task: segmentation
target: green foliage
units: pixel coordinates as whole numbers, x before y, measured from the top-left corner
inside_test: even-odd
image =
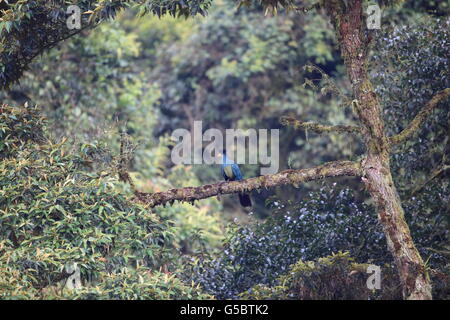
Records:
[[[312,192],[300,202],[289,201],[285,203],[278,201],[271,202],[272,216],[262,222],[247,226],[236,226],[230,230],[221,255],[194,260],[189,275],[194,281],[200,283],[205,290],[219,298],[237,298],[239,294],[258,284],[265,286],[274,286],[277,277],[287,273],[289,265],[296,263],[298,260],[307,261],[330,255],[340,251],[348,251],[356,262],[390,266],[394,263],[389,252],[384,235],[372,206],[364,202],[348,189],[342,189],[333,184],[333,187],[326,186],[316,192]],[[444,271],[447,259],[445,252],[439,252],[441,246],[445,245],[445,238],[441,238],[446,232],[447,222],[443,219],[434,221],[432,225],[426,225],[430,216],[417,214],[406,207],[406,219],[413,233],[415,243],[423,255],[428,258],[428,266]],[[437,293],[441,289],[439,280],[436,284]]]
[[[162,136],[159,139],[153,135],[154,127],[158,120],[157,100],[161,94],[159,88],[148,80],[140,65],[147,62],[141,61],[142,46],[136,33],[127,33],[119,22],[107,23],[92,31],[90,35],[64,44],[33,65],[31,71],[26,74],[20,87],[15,85],[12,91],[6,94],[6,101],[17,102],[24,100],[43,106],[43,111],[48,119],[51,133],[57,137],[68,137],[68,142],[62,148],[80,145],[83,152],[95,158],[93,165],[97,171],[114,165],[112,154],[117,154],[119,149],[117,135],[118,127],[123,127],[133,141],[130,170],[139,190],[153,192],[180,186],[201,184],[192,172],[181,167],[170,168],[170,148],[172,144],[168,137]],[[170,220],[176,229],[172,244],[184,253],[190,253],[204,246],[209,249],[219,247],[223,235],[220,218],[216,212],[221,208],[215,199],[208,199],[197,205],[179,204],[169,207],[156,209],[156,214],[166,220]],[[148,30],[156,23],[150,18],[147,26],[139,25],[142,30]],[[125,185],[114,186],[126,192],[130,191]]]
[[[58,1],[17,1],[1,2],[0,7],[0,41],[1,45],[0,56],[0,88],[7,88],[12,84],[18,81],[33,59],[47,50],[55,46],[59,42],[78,34],[82,29],[91,28],[106,20],[115,18],[117,14],[125,8],[134,7],[142,14],[151,13],[159,16],[168,14],[174,16],[189,16],[199,14],[205,14],[210,5],[211,0],[190,0],[186,1],[160,0],[130,1],[103,1],[98,0],[76,1],[62,0]],[[78,5],[82,14],[81,29],[70,30],[67,25],[67,20],[70,15],[66,11],[70,5]]]
[[[429,14],[444,17],[450,15],[450,4],[448,1],[434,0],[418,0],[414,1],[406,1],[404,6],[412,10],[417,11],[423,11]]]
[[[305,76],[300,68],[310,60],[329,62],[330,52],[324,52],[323,47],[333,48],[333,35],[326,31],[326,25],[320,26],[324,18],[306,16],[304,21],[293,14],[286,17],[262,17],[260,9],[250,10],[241,10],[236,13],[232,12],[232,4],[226,2],[214,7],[207,19],[203,20],[190,36],[160,51],[156,68],[151,77],[158,83],[162,91],[161,104],[162,117],[159,127],[160,131],[165,132],[177,127],[188,127],[189,114],[202,118],[205,126],[233,126],[257,125],[263,127],[272,127],[278,124],[278,117],[282,112],[295,111],[307,113],[312,102],[316,108],[318,101],[301,89]],[[311,23],[315,26],[306,36],[306,43],[302,44],[303,28]],[[253,123],[238,123],[243,116],[256,118]],[[141,41],[145,43],[144,37]]]
[[[0,161],[0,268],[3,272],[0,281],[0,296],[7,298],[23,298],[30,297],[43,288],[56,285],[69,275],[62,272],[67,263],[78,263],[84,283],[105,283],[105,290],[110,290],[115,283],[119,292],[121,284],[125,287],[127,276],[118,274],[125,267],[136,278],[139,274],[131,269],[136,266],[155,269],[173,260],[173,230],[153,213],[127,199],[116,186],[116,181],[106,174],[89,172],[83,169],[91,160],[84,155],[66,153],[62,147],[63,143],[53,144],[49,139],[43,143],[35,140],[33,127],[42,129],[42,117],[34,117],[29,120],[28,115],[35,113],[34,109],[15,108],[4,105],[0,117],[2,130],[2,145],[15,147]],[[152,280],[156,286],[164,286],[166,282],[172,282],[174,287],[179,286],[175,280],[163,281],[158,277]],[[120,280],[106,280],[109,273],[115,274]],[[136,290],[148,290],[145,288],[136,288]],[[101,294],[108,295],[107,291]]]
[[[367,273],[367,268],[370,264],[359,264],[354,262],[354,259],[349,256],[348,252],[340,252],[326,257],[320,258],[316,261],[299,261],[291,266],[288,272],[284,275],[279,277],[273,286],[257,285],[247,291],[240,294],[243,299],[255,299],[259,300],[270,299],[279,299],[286,300],[290,299],[301,300],[384,300],[399,300],[403,298],[400,283],[396,272],[391,266],[381,266],[381,290],[371,290],[367,288],[367,279],[370,274]]]
[[[252,128],[279,129],[279,116],[288,115],[304,120],[318,121],[331,124],[352,124],[351,113],[340,107],[340,99],[304,87],[306,78],[318,79],[319,74],[306,72],[303,67],[311,61],[317,63],[328,73],[341,78],[342,74],[336,67],[338,56],[334,35],[328,27],[325,16],[317,15],[300,15],[292,13],[265,18],[261,6],[242,7],[235,13],[233,1],[223,1],[213,6],[207,18],[198,21],[190,36],[184,37],[174,43],[165,44],[158,51],[154,69],[150,77],[161,89],[159,122],[156,127],[156,134],[166,134],[177,128],[190,128],[192,119],[203,120],[203,128]],[[360,151],[359,141],[353,137],[343,137],[339,135],[321,136],[312,133],[296,132],[283,128],[280,132],[280,170],[288,167],[301,168],[312,166],[327,160],[341,159]],[[194,166],[195,173],[204,184],[221,179],[218,167]],[[273,191],[259,195],[254,193],[255,213],[262,217],[268,214],[264,206],[264,198]],[[281,188],[275,191],[280,198],[301,197],[294,188]],[[247,177],[259,175],[258,165],[247,165],[243,169]],[[138,37],[144,48],[153,45],[147,38],[147,33],[151,39],[153,33],[149,30]],[[344,84],[338,77],[338,85]],[[319,86],[320,80],[313,82]]]
[[[165,220],[173,221],[176,229],[174,240],[178,247],[180,247],[182,253],[188,254],[197,253],[202,251],[211,252],[215,249],[220,248],[224,236],[223,227],[223,222],[218,212],[211,211],[210,204],[218,206],[214,201],[209,201],[205,204],[201,204],[193,205],[184,203],[162,208],[158,208],[154,211]]]
[[[205,290],[220,298],[236,298],[238,293],[242,292],[257,284],[272,285],[277,277],[288,271],[288,267],[300,259],[304,261],[311,260],[343,250],[349,250],[356,259],[361,262],[373,261],[378,262],[385,262],[388,255],[383,234],[375,216],[370,207],[356,199],[350,190],[339,190],[335,185],[334,188],[323,188],[319,191],[310,193],[303,201],[283,203],[279,201],[274,201],[271,206],[273,211],[271,216],[262,222],[247,226],[236,226],[228,232],[228,237],[224,245],[224,249],[218,257],[207,257],[195,262],[192,267],[194,271],[194,281],[200,283]]]
[[[385,110],[387,129],[390,135],[400,132],[436,93],[450,86],[450,72],[448,57],[448,53],[450,38],[448,30],[450,23],[450,18],[441,21],[437,20],[422,22],[416,26],[396,28],[383,36],[379,41],[379,49],[372,60],[377,71],[375,75],[376,89],[384,105],[390,107]],[[399,150],[400,152],[395,159],[395,167],[401,181],[401,189],[417,184],[429,175],[430,171],[442,164],[442,157],[447,153],[445,140],[448,134],[447,128],[449,119],[449,112],[444,106],[445,102],[437,108],[426,122],[418,134]]]
[[[51,133],[57,137],[68,137],[70,143],[78,143],[101,138],[110,135],[104,140],[114,152],[118,150],[117,143],[113,137],[117,126],[116,121],[126,122],[126,129],[138,139],[149,135],[156,120],[154,105],[159,96],[159,89],[147,81],[143,73],[132,69],[132,63],[140,53],[140,46],[134,34],[127,34],[116,22],[99,27],[88,36],[78,38],[61,46],[57,50],[53,50],[41,60],[31,66],[31,70],[23,78],[21,86],[14,86],[10,92],[0,94],[12,103],[22,103],[27,102],[41,106],[52,128]]]
[[[4,104],[0,109],[0,113],[2,122],[0,122],[0,159],[6,158],[15,157],[18,149],[31,142],[44,142],[44,136],[42,128],[42,124],[44,120],[36,108],[27,108],[23,110],[10,108]]]
[[[437,92],[450,87],[450,67],[448,57],[448,51],[450,47],[450,36],[449,32],[450,22],[448,18],[440,20],[428,18],[416,25],[397,28],[388,31],[379,39],[377,52],[373,58],[375,73],[376,90],[384,105],[387,130],[391,135],[400,132]],[[448,195],[448,175],[445,170],[435,177],[433,173],[447,165],[449,152],[448,129],[450,118],[447,100],[435,109],[416,135],[399,148],[398,152],[393,156],[392,163],[396,184],[402,198],[405,210],[417,224],[411,231],[415,239],[427,239],[428,245],[420,248],[422,255],[430,258],[431,264],[438,263],[443,266],[445,259],[437,252],[448,252],[449,233],[448,218],[448,208],[450,199]]]
[[[198,24],[202,19],[200,18],[179,19],[174,17],[168,16],[157,17],[153,16],[147,16],[143,18],[135,19],[133,10],[129,10],[118,18],[120,24],[119,29],[121,26],[131,34],[136,35],[136,39],[140,45],[141,49],[138,59],[137,65],[141,66],[142,70],[142,65],[154,67],[157,63],[156,57],[158,52],[166,49],[166,47],[179,41],[183,41],[191,35],[195,31]]]
[[[65,293],[64,298],[90,300],[97,299],[116,300],[114,299],[125,300],[188,300],[213,299],[212,296],[202,293],[198,285],[193,284],[189,285],[183,283],[173,275],[163,273],[140,267],[135,270],[128,270],[115,273],[106,274],[102,277],[102,281],[94,287],[86,287],[80,290]],[[57,296],[53,298],[61,298]]]
[[[180,249],[183,254],[190,254],[203,250],[208,252],[221,247],[221,242],[223,239],[223,220],[219,213],[221,206],[215,197],[192,204],[186,203],[178,203],[168,206],[154,208],[156,214],[165,220],[173,222],[176,229],[173,240],[176,247]],[[167,166],[170,158],[170,150],[168,147],[171,143],[167,137],[161,137],[158,147],[144,153],[137,150],[136,155],[136,168],[143,168],[132,174],[137,187],[139,190],[147,192],[156,192],[174,188],[183,187],[187,185],[192,186],[197,186],[201,184],[199,180],[195,175],[191,167],[180,165],[171,167]]]
[[[334,34],[331,28],[324,28],[327,24],[327,20],[322,15],[310,15],[305,17],[306,21],[305,22],[304,29],[305,33],[303,41],[301,41],[301,46],[306,57],[310,62],[322,65],[325,65],[329,62],[331,62],[336,59],[333,57],[334,45],[334,41],[332,41]]]

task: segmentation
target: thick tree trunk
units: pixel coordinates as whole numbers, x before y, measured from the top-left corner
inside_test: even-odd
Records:
[[[403,287],[403,293],[405,298],[410,299],[431,299],[431,285],[425,270],[424,263],[412,239],[409,228],[404,217],[404,212],[391,175],[388,155],[370,155],[363,164],[364,180],[365,184],[376,204],[379,219],[382,224],[387,240],[388,246],[395,260]]]
[[[423,260],[414,244],[407,224],[404,217],[404,212],[392,178],[389,161],[390,146],[384,130],[384,124],[381,113],[381,107],[368,76],[367,68],[368,64],[367,52],[369,43],[363,16],[362,0],[350,0],[347,7],[340,1],[325,1],[325,8],[335,27],[343,56],[356,100],[353,106],[356,113],[360,120],[367,149],[367,157],[362,164],[363,180],[375,202],[379,219],[383,227],[387,240],[389,248],[395,260],[403,287],[404,297],[410,299],[431,299],[431,285],[426,273]]]

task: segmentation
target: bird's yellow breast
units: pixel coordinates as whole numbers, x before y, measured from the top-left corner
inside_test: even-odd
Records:
[[[234,177],[234,174],[232,168],[232,166],[230,165],[228,165],[224,167],[224,171],[227,177],[231,179],[235,178]]]

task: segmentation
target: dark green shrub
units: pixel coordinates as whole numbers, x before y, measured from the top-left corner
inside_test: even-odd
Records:
[[[380,290],[367,288],[367,279],[371,275],[367,273],[368,264],[361,264],[355,263],[348,253],[339,253],[319,259],[316,261],[299,261],[291,266],[288,272],[284,275],[279,277],[272,286],[257,285],[246,292],[242,293],[241,297],[245,299],[273,299],[322,300],[352,300],[385,299],[393,300],[396,299],[402,299],[402,292],[398,277],[395,270],[389,266],[384,266],[380,268],[381,272]]]
[[[277,277],[288,271],[289,266],[300,260],[306,261],[329,255],[335,252],[347,250],[360,262],[377,261],[384,261],[387,254],[384,237],[375,214],[371,211],[369,206],[355,199],[353,193],[349,189],[341,190],[323,187],[320,191],[311,193],[302,201],[297,203],[293,202],[283,204],[276,201],[272,203],[273,209],[272,216],[263,222],[248,226],[234,226],[229,235],[222,254],[217,258],[213,259],[203,258],[194,265],[194,280],[200,283],[206,291],[215,295],[219,298],[236,298],[238,293],[242,292],[257,284],[272,285]]]
[[[450,46],[450,18],[435,19],[428,17],[405,26],[386,29],[378,41],[377,48],[372,61],[376,70],[373,74],[377,92],[385,108],[384,113],[388,134],[393,135],[404,129],[416,115],[437,92],[450,87],[450,61],[448,57]],[[448,170],[442,170],[448,163],[449,144],[448,139],[450,116],[448,99],[434,110],[414,137],[399,147],[392,159],[392,167],[395,175],[394,180],[399,191],[403,206],[412,224],[411,230],[413,238],[419,242],[419,249],[424,259],[429,261],[432,267],[443,267],[447,262],[449,237],[450,235],[448,221],[450,199],[448,190],[449,182]],[[429,7],[439,7],[448,10],[449,5],[436,1],[418,1],[416,5],[428,3]]]
[[[348,251],[357,263],[373,263],[379,265],[392,265],[392,258],[388,250],[383,232],[372,207],[361,200],[355,198],[353,191],[346,189],[341,190],[334,186],[323,187],[317,192],[310,193],[304,201],[287,203],[273,202],[274,206],[272,216],[263,222],[248,226],[234,226],[229,235],[222,254],[216,258],[203,257],[193,263],[194,281],[200,283],[206,291],[220,298],[237,298],[239,294],[258,284],[272,286],[278,277],[288,272],[289,266],[299,261],[309,261],[341,251]],[[441,220],[434,225],[425,227],[429,218],[427,215],[417,215],[407,211],[406,216],[417,246],[428,260],[428,264],[443,270],[445,266],[445,253],[434,252],[437,245],[443,245],[442,241],[436,243],[436,235],[445,230],[446,222]],[[440,290],[438,282],[435,287]]]

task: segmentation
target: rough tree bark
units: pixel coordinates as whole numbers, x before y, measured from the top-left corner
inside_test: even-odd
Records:
[[[363,178],[366,187],[375,201],[377,213],[387,239],[389,249],[393,255],[403,286],[403,296],[408,299],[431,299],[431,285],[422,259],[412,239],[409,228],[404,217],[404,212],[395,186],[392,177],[390,166],[390,143],[385,133],[380,104],[368,75],[368,53],[369,39],[364,21],[362,0],[350,0],[347,7],[342,1],[326,1],[325,8],[332,21],[336,31],[342,54],[352,86],[354,96],[356,99],[355,110],[361,124],[367,151],[367,155],[362,164]]]
[[[299,185],[305,182],[333,177],[344,176],[361,176],[361,167],[359,162],[345,161],[337,161],[333,162],[329,162],[313,168],[294,170],[286,170],[275,174],[246,179],[241,181],[221,182],[214,184],[205,185],[198,187],[189,187],[176,189],[155,193],[143,193],[135,190],[135,195],[137,199],[151,207],[168,203],[172,204],[175,201],[180,201],[193,202],[197,200],[203,199],[222,194],[242,193],[260,189],[266,189],[284,185]],[[120,173],[121,179],[125,181],[130,181],[132,186],[134,186],[128,174]]]

